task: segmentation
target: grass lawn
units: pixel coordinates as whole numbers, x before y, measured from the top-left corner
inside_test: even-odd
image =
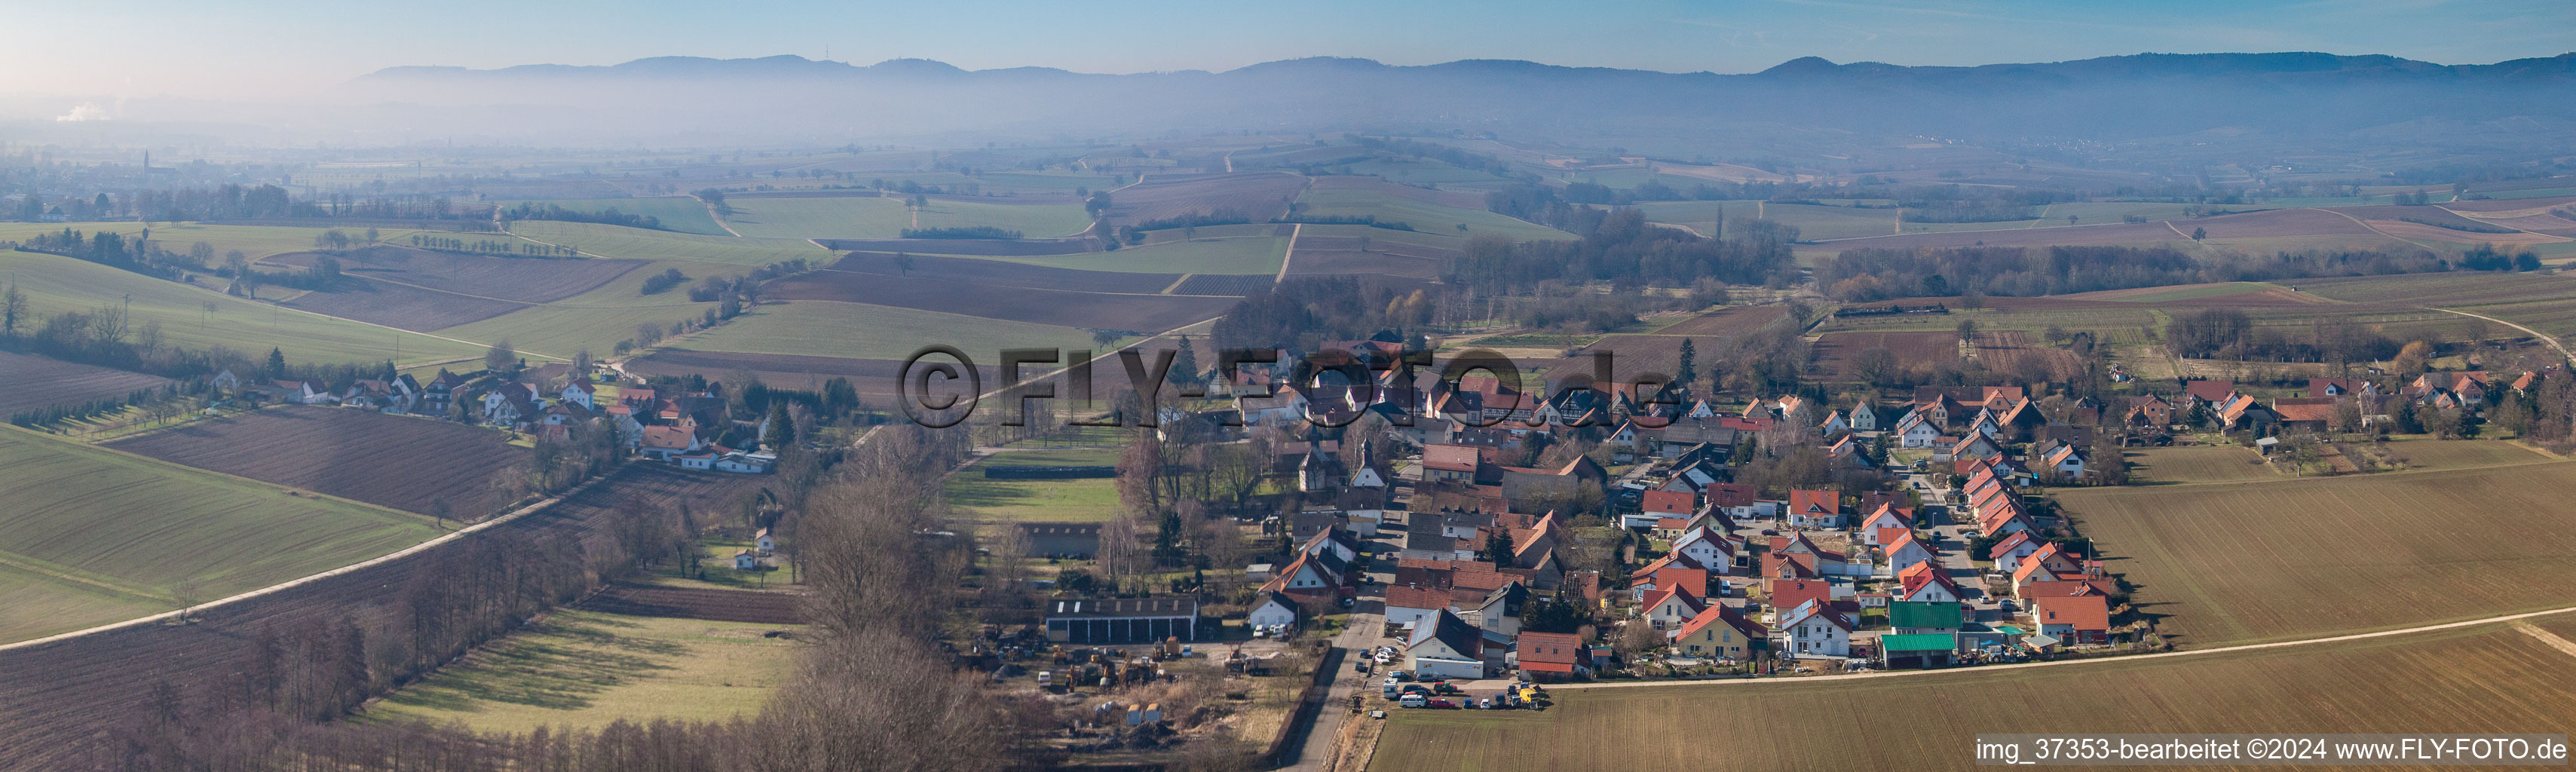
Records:
[[[2110,660],[2024,669],[1961,669],[1934,674],[1847,680],[1789,679],[1628,688],[1554,690],[1546,711],[1392,710],[1368,768],[1408,772],[1567,769],[1822,770],[1975,768],[1974,739],[1978,732],[2221,733],[2284,732],[2566,732],[2576,728],[2575,658],[2507,625],[2486,625],[2419,635],[2179,658]],[[1635,727],[1684,715],[1707,727],[1763,727],[1763,742],[1733,744],[1721,754],[1689,742],[1568,742],[1565,738],[1617,736]],[[2542,623],[2570,635],[2562,619]]]
[[[625,214],[649,216],[657,219],[662,228],[689,233],[720,236],[730,236],[715,220],[704,203],[692,197],[670,197],[610,199],[575,199],[498,202],[505,209],[524,203],[541,206],[552,205],[582,212],[598,213],[614,208]]]
[[[172,587],[190,580],[200,585],[200,599],[211,600],[399,550],[441,533],[427,518],[176,465],[12,428],[0,428],[0,492],[0,611],[0,641],[21,640],[174,609]]]
[[[1296,199],[1303,206],[1303,214],[1310,217],[1375,216],[1380,223],[1403,222],[1418,231],[1447,235],[1468,236],[1493,235],[1518,240],[1560,240],[1576,238],[1571,234],[1486,211],[1445,207],[1367,190],[1347,189],[1308,189]]]
[[[948,478],[946,490],[950,502],[968,517],[982,523],[1080,521],[1107,520],[1118,511],[1120,500],[1114,478],[1027,480],[999,480],[983,477],[983,468],[992,465],[1042,466],[1069,465],[1115,465],[1121,452],[1113,450],[1063,449],[1006,450],[965,468]]]
[[[2133,601],[2182,646],[2206,647],[2443,622],[2565,605],[2576,592],[2576,530],[2539,514],[2562,512],[2576,488],[2576,464],[2522,451],[2531,463],[2334,477],[2276,477],[2200,483],[2058,490],[2053,495],[2105,555],[2108,569],[2136,585]],[[2455,463],[2471,449],[2436,456]]]
[[[663,718],[712,721],[753,714],[793,673],[799,644],[792,639],[763,637],[781,626],[607,614],[569,609],[388,696],[368,709],[365,720],[421,720],[442,724],[459,721],[476,730],[525,732],[540,727],[597,727],[618,719],[636,721]]]
[[[1080,329],[858,303],[812,300],[764,305],[725,324],[687,338],[673,347],[690,350],[762,354],[784,354],[869,359],[903,359],[926,344],[953,345],[981,362],[992,363],[1003,348],[1024,347],[1095,348],[1090,333]]]
[[[746,237],[822,238],[897,238],[916,221],[904,198],[869,196],[769,198],[737,197],[728,200],[727,223]],[[1054,238],[1073,234],[1088,228],[1091,222],[1083,207],[1073,204],[1002,204],[933,200],[918,213],[918,228],[989,226],[1020,232],[1027,238]]]
[[[37,317],[72,311],[90,311],[105,306],[126,306],[131,295],[129,328],[137,333],[156,323],[164,343],[197,350],[221,346],[258,357],[272,347],[280,348],[290,362],[380,362],[393,357],[398,339],[403,363],[436,362],[480,355],[484,348],[393,329],[323,316],[227,296],[213,291],[55,255],[0,250],[0,277],[14,277]]]

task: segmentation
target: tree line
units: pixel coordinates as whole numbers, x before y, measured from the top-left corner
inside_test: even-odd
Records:
[[[2165,247],[2097,246],[2052,246],[2048,247],[1980,247],[1846,250],[1814,271],[1814,280],[1829,296],[1848,302],[1867,302],[1897,298],[1963,296],[1973,294],[2030,297],[2103,290],[2199,283],[2435,272],[2455,269],[2452,262],[2426,251],[2317,250],[2203,258]]]

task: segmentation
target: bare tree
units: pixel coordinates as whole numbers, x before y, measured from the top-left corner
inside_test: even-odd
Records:
[[[204,601],[203,588],[200,582],[193,578],[187,578],[179,581],[170,586],[169,593],[174,602],[178,605],[178,622],[183,625],[192,623],[193,609]]]

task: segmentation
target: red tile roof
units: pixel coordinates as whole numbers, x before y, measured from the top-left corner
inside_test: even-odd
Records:
[[[1822,604],[1830,602],[1830,583],[1819,580],[1786,580],[1772,582],[1769,601],[1771,607],[1784,613],[1797,607],[1806,601],[1813,600]]]
[[[2109,631],[2108,598],[2096,595],[2038,597],[2031,600],[2034,623],[2045,625],[2070,625],[2077,631]]]
[[[1396,586],[1387,588],[1385,602],[1386,608],[1436,609],[1451,606],[1451,595],[1447,590],[1421,587]]]
[[[1687,514],[1696,511],[1696,495],[1689,490],[1675,491],[1660,491],[1651,490],[1643,492],[1641,510],[1648,513],[1674,513]]]
[[[1472,473],[1476,471],[1479,457],[1477,448],[1473,446],[1434,444],[1425,447],[1423,459],[1426,468],[1437,470]]]
[[[1841,509],[1838,491],[1829,490],[1816,490],[1792,489],[1790,498],[1791,514],[1823,513],[1828,514],[1839,514]]]

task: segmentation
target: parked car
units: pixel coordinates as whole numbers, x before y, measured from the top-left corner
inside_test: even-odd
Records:
[[[1371,661],[1366,659],[1360,659],[1353,662],[1353,668],[1354,672],[1365,674],[1368,673],[1371,667]]]
[[[1425,707],[1436,709],[1453,709],[1458,706],[1449,700],[1435,698],[1426,700]]]
[[[1453,684],[1445,682],[1434,683],[1433,689],[1434,693],[1444,695],[1463,694],[1463,691],[1458,688]]]
[[[1399,681],[1411,681],[1415,680],[1414,674],[1410,671],[1404,670],[1394,670],[1389,673],[1390,677]]]
[[[1399,700],[1399,706],[1405,708],[1418,708],[1425,707],[1428,701],[1427,698],[1419,694],[1405,694]]]

